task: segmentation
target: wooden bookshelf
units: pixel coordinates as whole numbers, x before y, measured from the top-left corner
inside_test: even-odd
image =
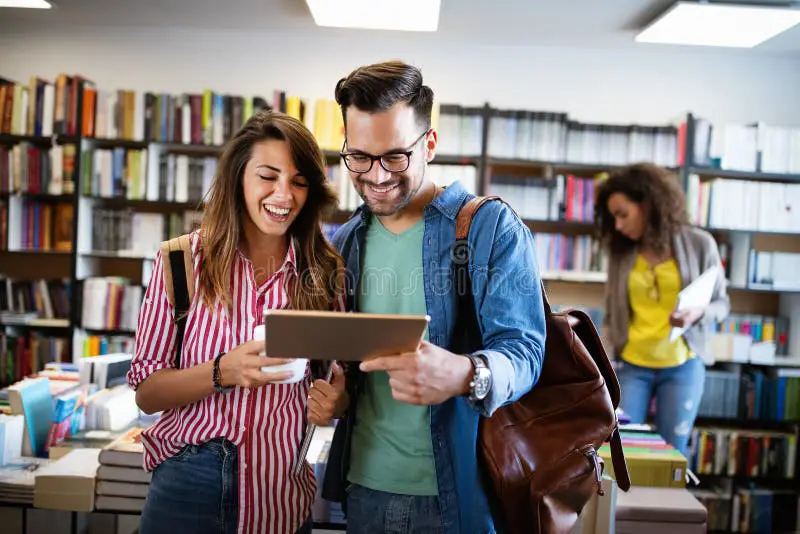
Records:
[[[462,156],[452,155],[436,155],[430,164],[439,165],[452,165],[475,166],[480,165],[481,158],[479,157]],[[339,157],[337,152],[335,157]]]
[[[624,164],[600,164],[547,161],[540,161],[521,159],[502,158],[494,157],[488,157],[486,163],[493,170],[527,172],[540,173],[541,176],[549,177],[555,174],[576,174],[584,176],[591,176],[624,168]],[[672,171],[676,171],[679,169],[673,168],[667,168]]]
[[[496,110],[487,103],[479,110],[483,121],[480,146],[481,152],[479,156],[437,155],[432,164],[473,166],[478,169],[478,194],[490,194],[493,176],[506,175],[540,176],[547,179],[568,174],[591,177],[621,168],[619,164],[594,163],[497,157],[490,154],[491,119]],[[58,134],[49,137],[0,134],[0,146],[9,146],[21,142],[28,142],[43,147],[72,144],[96,149],[155,150],[169,154],[214,158],[220,156],[224,145],[189,144],[159,140],[134,140],[122,138],[105,138]],[[71,202],[74,206],[75,244],[79,239],[79,221],[87,215],[80,210],[85,201],[103,209],[170,214],[202,210],[200,202],[173,202],[111,197],[83,196],[85,152],[78,149],[75,154],[75,188],[81,195],[64,195],[52,197],[45,195],[26,195],[42,202]],[[100,275],[122,272],[133,275],[131,263],[146,263],[153,258],[145,255],[93,250],[86,250],[86,243],[81,243],[73,252],[35,251],[3,252],[6,257],[65,256],[69,258],[68,275],[73,281],[84,277],[88,265]],[[545,282],[551,289],[553,302],[602,306],[604,283],[596,273],[544,271]],[[729,287],[733,310],[745,313],[775,314],[779,312],[781,296],[789,292],[760,287]],[[708,168],[695,165],[688,157],[681,168],[667,167],[681,177],[694,173],[709,178],[794,182],[800,180],[800,176],[765,173],[749,173]],[[794,252],[800,251],[800,234],[712,228],[708,229],[721,241],[730,235],[745,232],[754,236],[754,247],[767,247]],[[560,234],[574,237],[591,236],[596,232],[591,221],[530,219],[524,221],[534,234]],[[350,210],[333,212],[324,222],[341,225],[352,215]],[[322,151],[329,165],[336,165],[340,159],[338,150],[327,149]],[[688,130],[683,151],[688,154],[693,135],[691,114],[687,118]],[[83,131],[83,116],[78,116],[75,126],[77,132]],[[142,275],[133,277],[139,280],[147,278]]]
[[[94,201],[106,208],[131,208],[137,211],[159,211],[174,212],[194,210],[202,210],[203,206],[202,202],[179,202],[159,200],[134,199],[130,199],[123,197],[113,197],[85,196],[83,197]]]
[[[90,335],[103,336],[115,336],[132,337],[135,335],[135,331],[130,330],[112,329],[81,329]]]
[[[58,256],[69,257],[74,253],[70,251],[50,249],[45,250],[33,249],[18,249],[16,250],[6,250],[1,252],[11,257],[16,256],[24,257],[23,261],[34,261],[30,258],[33,256],[53,256],[60,257]]]
[[[94,206],[109,210],[129,210],[167,215],[202,210],[200,202],[175,202],[109,197],[84,196],[84,183],[87,177],[87,149],[145,151],[202,158],[218,158],[224,148],[220,145],[192,144],[159,140],[140,140],[86,137],[82,135],[24,136],[0,134],[0,147],[9,147],[26,142],[42,149],[56,145],[75,145],[74,195],[24,195],[42,202],[67,202],[74,206],[72,251],[0,251],[0,264],[7,275],[24,280],[66,278],[70,281],[72,293],[70,318],[57,324],[31,324],[18,327],[79,339],[77,335],[119,336],[132,337],[134,331],[111,329],[83,329],[81,316],[83,280],[88,276],[119,276],[129,280],[130,285],[144,285],[152,272],[153,255],[95,250],[85,240],[91,229],[91,212]],[[623,165],[533,159],[494,157],[489,152],[490,123],[495,110],[487,103],[478,110],[483,121],[479,156],[437,155],[431,163],[435,165],[474,166],[477,171],[477,193],[484,195],[491,194],[493,178],[499,176],[553,178],[570,174],[590,178],[619,169]],[[550,303],[555,305],[603,308],[605,304],[605,278],[604,273],[540,269]],[[682,181],[685,192],[688,188],[688,176],[695,173],[704,181],[713,179],[789,183],[800,183],[800,175],[722,170],[694,165],[690,156],[694,140],[692,115],[687,116],[687,130],[680,150],[688,156],[681,167],[666,166]],[[774,316],[782,313],[782,301],[797,293],[760,287],[729,287],[732,313]],[[800,233],[735,229],[707,228],[720,243],[738,234],[752,236],[752,249],[800,252]],[[535,234],[559,234],[575,238],[587,238],[595,234],[593,221],[525,219],[525,224]],[[730,426],[759,431],[798,429],[800,422],[761,420],[730,420],[699,418],[696,425]],[[722,479],[742,484],[763,483],[771,487],[797,489],[797,481],[720,477],[703,477],[706,481]],[[340,210],[330,214],[325,223],[342,224],[350,218],[352,210]],[[329,144],[323,153],[327,165],[337,165],[340,161],[339,153]],[[75,131],[83,132],[83,113],[76,118]],[[746,363],[738,365],[749,368],[761,368],[759,364]],[[82,109],[83,103],[79,92],[78,109]],[[8,201],[14,194],[5,194],[3,200]],[[69,343],[71,353],[76,343]]]
[[[139,253],[124,251],[107,251],[97,250],[95,251],[90,251],[79,254],[82,256],[88,258],[113,259],[121,260],[140,261],[152,261],[155,259],[155,255],[144,255]]]
[[[796,238],[800,237],[800,232],[786,232],[776,231],[758,230],[736,229],[730,229],[710,227],[700,227],[711,233],[723,235],[728,234],[743,234],[755,236],[776,236],[780,237],[782,236],[792,238]]]
[[[140,141],[124,139],[120,138],[116,139],[102,138],[95,138],[89,137],[84,139],[96,149],[107,149],[122,148],[132,150],[140,150],[147,149],[150,143],[146,141]]]
[[[66,329],[70,328],[69,319],[55,318],[53,319],[36,319],[20,321],[14,321],[4,320],[0,325],[4,326],[13,327],[35,329]]]
[[[49,203],[72,203],[74,199],[74,194],[60,194],[38,193],[21,192],[16,194],[26,199]]]
[[[770,173],[754,171],[753,172],[721,169],[702,167],[688,167],[688,173],[697,174],[704,178],[710,179],[713,178],[720,178],[750,181],[759,181],[782,182],[787,183],[800,182],[800,174],[788,174]]]
[[[53,145],[53,138],[48,136],[20,135],[14,135],[6,133],[0,133],[0,147],[4,146],[7,147],[22,143],[28,143],[40,147],[47,148]]]
[[[569,235],[589,235],[594,233],[595,229],[592,223],[582,221],[560,220],[546,220],[524,219],[523,221],[534,234],[539,233],[561,233]]]

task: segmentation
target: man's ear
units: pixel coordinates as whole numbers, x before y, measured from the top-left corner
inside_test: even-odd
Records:
[[[429,163],[434,159],[435,155],[436,148],[438,144],[438,133],[435,128],[431,128],[426,137],[425,144],[426,154],[426,161]]]

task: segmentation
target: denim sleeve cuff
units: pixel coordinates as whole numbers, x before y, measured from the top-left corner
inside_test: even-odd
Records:
[[[490,417],[493,413],[510,399],[512,394],[512,382],[514,375],[514,368],[508,357],[499,352],[490,350],[483,350],[473,353],[484,359],[492,375],[492,382],[490,391],[486,398],[480,403],[475,406],[483,416]]]

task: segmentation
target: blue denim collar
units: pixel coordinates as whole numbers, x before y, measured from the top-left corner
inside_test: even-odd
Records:
[[[439,210],[443,215],[452,220],[455,220],[461,208],[469,194],[460,182],[457,181],[444,188],[443,192],[435,198],[433,202],[428,205]]]

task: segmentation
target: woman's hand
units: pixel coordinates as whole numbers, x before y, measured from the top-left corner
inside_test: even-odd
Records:
[[[689,308],[689,309],[673,312],[670,316],[670,325],[674,327],[689,327],[699,320],[704,314],[704,308]]]
[[[333,375],[330,383],[320,379],[314,381],[309,392],[308,403],[308,418],[311,423],[320,426],[328,425],[331,419],[342,416],[349,405],[349,397],[345,389],[345,375],[338,363],[333,363]]]
[[[265,373],[260,368],[286,364],[292,360],[286,359],[271,358],[260,354],[264,349],[264,340],[252,340],[239,345],[221,357],[219,364],[220,370],[220,385],[224,387],[239,386],[247,388],[256,388],[274,382],[289,379],[294,375],[290,370],[276,373]]]

